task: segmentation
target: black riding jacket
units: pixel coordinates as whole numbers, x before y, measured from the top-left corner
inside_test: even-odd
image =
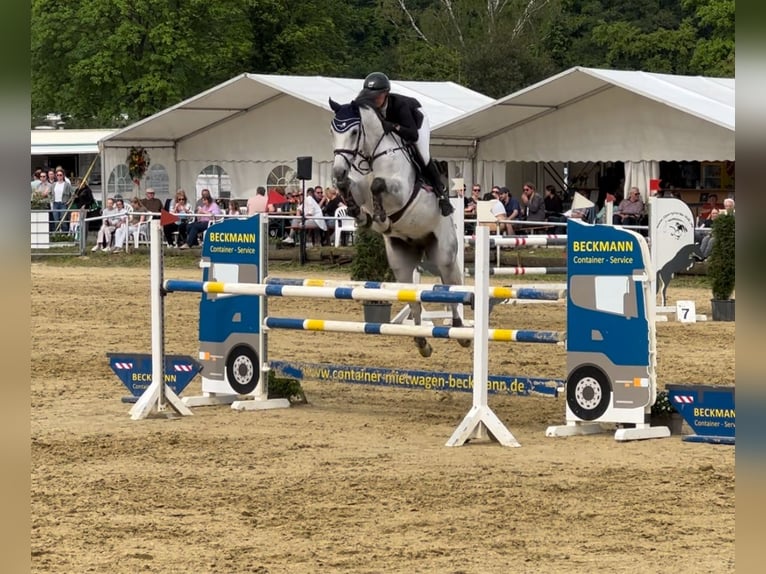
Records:
[[[418,130],[421,126],[423,121],[423,116],[420,110],[421,105],[417,99],[410,97],[397,94],[389,93],[384,119],[400,127],[396,131],[406,142],[413,143],[418,141]]]

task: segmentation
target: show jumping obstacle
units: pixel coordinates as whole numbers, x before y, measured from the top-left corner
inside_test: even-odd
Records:
[[[566,436],[599,432],[603,423],[632,423],[632,428],[620,428],[615,434],[616,441],[670,436],[667,427],[651,427],[646,421],[656,394],[656,349],[654,301],[650,285],[650,254],[644,238],[634,232],[609,226],[594,226],[570,220],[568,228],[571,242],[577,241],[582,249],[568,250],[566,427],[548,427],[547,436]],[[200,362],[211,369],[203,371],[203,392],[221,395],[206,404],[230,403],[233,409],[246,410],[289,407],[287,399],[268,399],[266,331],[278,328],[412,335],[413,326],[272,317],[265,315],[270,287],[280,296],[304,296],[309,293],[344,298],[369,297],[368,287],[320,287],[314,292],[306,285],[284,286],[265,284],[266,216],[220,222],[207,237],[203,249],[203,282],[163,281],[161,229],[158,221],[151,222],[152,284],[152,383],[130,411],[135,420],[173,407],[179,414],[190,415],[186,398],[181,402],[164,381],[164,310],[161,296],[176,289],[200,293]],[[425,336],[473,340],[473,406],[446,444],[454,447],[474,438],[491,438],[508,447],[520,444],[488,407],[488,341],[499,340],[561,344],[565,337],[557,332],[489,329],[489,231],[482,227],[477,235],[477,274],[473,290],[427,289],[413,284],[402,290],[380,288],[395,300],[423,301],[423,296],[438,298],[457,295],[474,304],[474,327],[417,328]],[[233,276],[254,279],[255,283],[215,280]],[[626,338],[637,344],[625,347]],[[295,291],[281,289],[294,286]]]
[[[474,327],[435,327],[263,316],[260,322],[263,330],[284,329],[355,333],[377,335],[414,336],[474,341],[473,364],[473,406],[446,446],[458,446],[473,438],[492,438],[505,446],[520,446],[518,442],[487,405],[487,383],[488,341],[563,344],[566,336],[561,332],[514,329],[488,329],[489,298],[525,297],[540,300],[560,298],[562,291],[524,288],[489,287],[489,243],[488,230],[479,230],[477,240],[477,260],[480,273],[476,278],[474,286],[393,284],[350,282],[345,286],[333,286],[331,281],[307,279],[295,280],[264,279],[262,283],[244,283],[212,281],[162,280],[162,264],[152,266],[153,280],[164,293],[189,292],[208,294],[252,295],[263,299],[270,297],[309,297],[351,300],[389,300],[393,301],[473,304],[474,310]],[[256,404],[267,400],[266,377],[262,377],[251,400],[232,400],[232,408],[243,410],[254,408],[277,408]],[[159,222],[152,222],[152,261],[161,261],[162,257]],[[147,391],[140,401],[144,407],[130,411],[134,418],[146,417],[151,400],[159,400],[158,393]],[[163,327],[162,309],[153,310],[153,329],[159,333]],[[153,369],[162,371],[161,354],[153,357]],[[264,372],[269,368],[265,345],[261,358]],[[153,381],[162,381],[165,374],[153,372]],[[163,388],[159,396],[168,397],[173,391]],[[164,387],[153,382],[150,387]],[[258,224],[262,229],[263,223],[259,218]]]

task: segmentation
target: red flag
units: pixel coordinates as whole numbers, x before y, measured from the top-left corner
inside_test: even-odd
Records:
[[[178,222],[181,219],[177,216],[164,209],[161,210],[160,222],[163,227],[169,224]]]
[[[287,202],[287,198],[278,191],[274,189],[270,189],[268,192],[268,204],[279,205]]]

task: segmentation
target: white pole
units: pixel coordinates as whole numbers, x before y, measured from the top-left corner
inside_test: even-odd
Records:
[[[489,290],[489,259],[490,255],[489,238],[489,228],[482,226],[476,228],[475,277],[475,291],[478,295],[475,299],[474,311],[473,398],[473,406],[447,442],[446,446],[461,446],[471,438],[491,438],[504,446],[519,447],[520,445],[513,435],[497,417],[487,404],[488,394],[487,386],[488,382]]]
[[[152,254],[150,261],[150,276],[151,310],[152,316],[160,319],[152,322],[151,340],[152,354],[152,381],[161,381],[157,402],[157,412],[165,411],[164,356],[164,299],[161,293],[163,281],[163,265],[162,230],[159,220],[151,220],[150,225],[150,250]]]
[[[164,379],[164,299],[161,291],[163,283],[163,253],[162,230],[161,221],[157,219],[150,222],[150,291],[151,313],[152,381],[149,386],[130,410],[131,418],[137,420],[145,418],[152,412],[164,413],[169,405],[179,414],[183,416],[188,416],[192,414],[188,407],[182,403],[178,396],[166,386]]]

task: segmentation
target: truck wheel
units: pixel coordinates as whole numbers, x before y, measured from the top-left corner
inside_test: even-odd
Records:
[[[226,374],[230,386],[236,393],[244,395],[252,392],[258,384],[260,375],[259,362],[257,355],[253,349],[244,345],[240,345],[233,348],[229,354],[226,363]]]
[[[567,393],[567,403],[571,411],[579,418],[586,421],[593,421],[602,416],[607,409],[611,401],[611,389],[607,378],[601,370],[591,366],[578,367],[568,378],[566,383]]]

